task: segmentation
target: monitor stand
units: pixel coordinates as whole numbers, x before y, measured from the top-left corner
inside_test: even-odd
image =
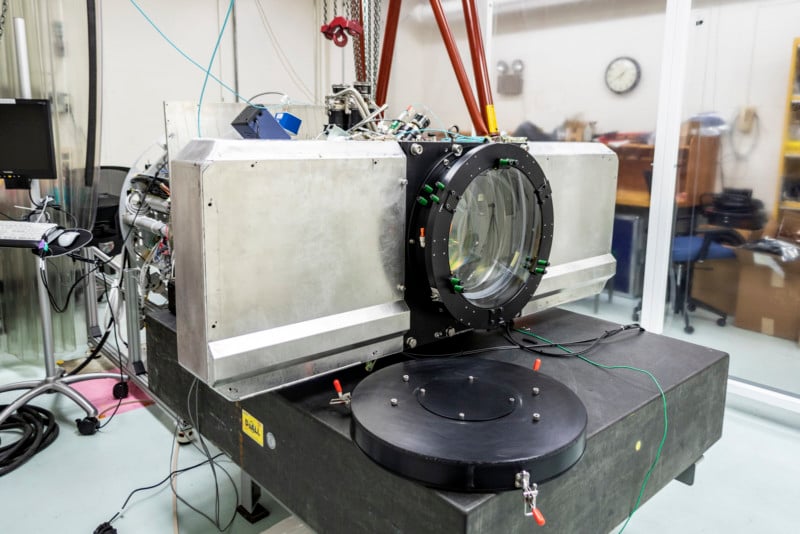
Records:
[[[51,310],[47,290],[42,278],[46,276],[46,266],[44,257],[37,256],[36,263],[38,296],[43,334],[43,344],[46,375],[43,379],[24,381],[0,386],[0,393],[18,390],[29,390],[4,408],[0,415],[0,426],[16,411],[40,395],[51,392],[61,393],[73,401],[86,412],[86,417],[75,420],[79,431],[82,435],[90,435],[95,433],[99,425],[97,417],[98,411],[96,407],[78,391],[69,386],[72,383],[103,378],[110,378],[127,380],[127,376],[116,373],[92,373],[70,376],[66,376],[64,370],[56,367],[55,361]]]

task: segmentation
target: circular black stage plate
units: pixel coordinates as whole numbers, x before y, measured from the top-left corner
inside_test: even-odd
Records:
[[[580,459],[585,446],[586,410],[579,398],[563,384],[539,372],[513,364],[477,358],[417,360],[396,364],[378,371],[361,381],[353,391],[351,404],[354,426],[354,439],[361,449],[377,463],[397,473],[434,487],[458,491],[491,491],[515,488],[515,474],[525,469],[537,483],[554,477],[573,466]]]

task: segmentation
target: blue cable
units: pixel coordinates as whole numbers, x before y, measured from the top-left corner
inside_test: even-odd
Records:
[[[207,69],[185,53],[170,39],[164,33],[146,13],[137,3],[135,0],[130,0],[130,2],[143,17],[159,35],[183,57],[193,65],[202,71],[208,76],[229,92],[252,107],[263,108],[263,106],[256,104],[245,98],[228,85],[218,78]]]
[[[227,11],[211,56],[211,58],[207,69],[205,69],[205,75],[199,99],[197,113],[197,119],[198,137],[202,137],[201,128],[201,110],[205,92],[212,67],[228,22],[231,13],[234,5],[235,0],[230,0],[229,6]]]

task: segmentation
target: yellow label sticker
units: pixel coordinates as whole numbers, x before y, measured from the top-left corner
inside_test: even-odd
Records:
[[[250,413],[243,409],[242,412],[242,432],[248,436],[261,446],[263,447],[264,443],[264,429],[262,423]]]
[[[486,125],[488,129],[490,134],[498,133],[498,128],[495,109],[494,105],[487,105],[486,110],[487,120],[488,124]]]

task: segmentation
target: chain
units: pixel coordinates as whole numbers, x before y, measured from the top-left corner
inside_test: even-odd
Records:
[[[0,39],[2,39],[4,32],[5,25],[8,8],[8,0],[3,0],[2,9],[0,13]]]
[[[330,21],[328,13],[328,6],[329,0],[322,0],[323,4],[323,19],[322,24],[328,24]]]
[[[376,87],[379,63],[379,52],[381,21],[381,0],[373,0],[371,12],[372,18],[372,28],[371,37],[372,51],[371,77],[370,81],[373,86],[374,91]]]

